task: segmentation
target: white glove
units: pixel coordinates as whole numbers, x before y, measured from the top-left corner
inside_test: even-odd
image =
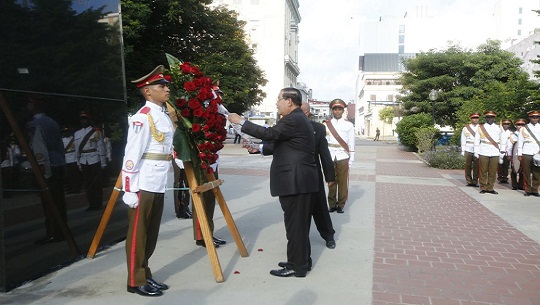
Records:
[[[122,199],[123,199],[124,203],[129,206],[129,207],[134,209],[137,208],[139,201],[138,193],[129,192],[125,192],[125,193]]]
[[[462,151],[461,154],[463,157],[465,155],[465,151]]]
[[[478,153],[474,153],[474,157],[477,158],[479,158],[479,154]]]
[[[348,163],[349,167],[350,168],[351,168],[354,161],[355,160],[349,159],[349,165]]]
[[[184,169],[183,161],[179,159],[175,158],[174,161],[180,169]]]

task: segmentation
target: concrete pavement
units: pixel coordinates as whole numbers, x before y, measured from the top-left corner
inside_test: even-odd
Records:
[[[361,139],[357,141],[356,160],[351,170],[349,201],[343,214],[331,214],[336,232],[337,249],[329,250],[314,228],[311,233],[313,269],[306,278],[279,278],[269,275],[269,270],[278,268],[277,262],[284,260],[286,243],[281,209],[277,199],[269,195],[269,168],[272,158],[246,154],[238,145],[227,144],[221,153],[220,178],[226,180],[221,188],[249,254],[247,258],[241,258],[218,207],[215,214],[215,235],[228,240],[228,244],[217,249],[225,279],[224,283],[216,283],[204,248],[195,246],[192,234],[192,221],[175,219],[171,192],[167,193],[165,210],[157,249],[150,261],[155,278],[172,286],[161,298],[147,298],[127,293],[124,242],[119,243],[101,252],[92,260],[84,259],[0,296],[2,304],[208,304],[371,304],[375,305],[408,304],[540,304],[540,225],[540,201],[497,184],[499,195],[479,194],[478,189],[465,187],[462,171],[428,169],[413,153],[402,151],[396,143]],[[490,286],[467,282],[472,278],[486,279]],[[512,249],[519,249],[526,252],[521,260]],[[480,234],[491,234],[488,238]]]

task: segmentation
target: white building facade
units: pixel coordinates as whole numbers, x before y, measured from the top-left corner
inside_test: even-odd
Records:
[[[297,87],[297,76],[301,73],[298,64],[298,45],[299,41],[298,26],[301,20],[298,0],[213,0],[212,7],[223,5],[229,9],[238,12],[240,20],[247,22],[244,28],[249,45],[254,49],[258,65],[264,72],[265,77],[269,82],[261,89],[268,95],[259,106],[255,106],[251,111],[250,115],[268,117],[274,120],[277,116],[276,105],[276,99],[281,89],[285,87]],[[301,91],[305,86],[300,86]],[[304,90],[303,94],[308,95]]]

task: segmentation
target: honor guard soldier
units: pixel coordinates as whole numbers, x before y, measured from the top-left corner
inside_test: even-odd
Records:
[[[89,206],[85,211],[93,211],[101,209],[103,200],[102,181],[102,172],[106,165],[106,153],[103,141],[103,136],[100,130],[91,125],[91,116],[83,110],[80,114],[80,121],[82,128],[74,133],[75,150],[77,157],[77,163],[82,173],[87,198],[89,202]]]
[[[498,171],[498,175],[497,179],[499,183],[504,184],[508,184],[508,170],[510,163],[510,159],[507,158],[507,152],[505,148],[509,137],[513,133],[509,128],[513,122],[509,119],[505,119],[501,121],[502,128],[501,137],[501,156],[499,162]]]
[[[540,146],[538,141],[540,138],[540,124],[538,124],[540,117],[540,112],[536,110],[528,112],[529,123],[522,128],[520,130],[518,134],[518,146],[517,151],[519,160],[523,171],[525,196],[531,196],[539,197],[538,188],[540,185],[540,167],[534,165],[533,156],[539,152]]]
[[[326,133],[329,150],[334,163],[335,175],[335,183],[329,186],[328,197],[329,212],[335,212],[342,213],[348,197],[348,187],[349,169],[354,161],[355,149],[355,136],[354,127],[352,123],[344,119],[343,115],[346,105],[344,101],[340,99],[334,99],[329,106],[331,110],[333,118],[326,121]]]
[[[516,127],[516,131],[511,133],[508,138],[506,146],[506,156],[510,163],[511,167],[511,173],[510,173],[512,189],[515,190],[523,190],[523,174],[520,162],[519,162],[517,153],[518,143],[518,137],[520,130],[527,122],[523,119],[519,119],[514,122],[514,126]]]
[[[129,206],[128,213],[129,225],[126,240],[126,256],[128,272],[127,283],[127,291],[145,296],[159,296],[163,294],[162,290],[168,289],[168,285],[154,281],[148,262],[156,247],[164,203],[164,194],[167,183],[167,177],[171,164],[173,149],[173,140],[174,126],[166,111],[165,104],[168,100],[170,95],[169,83],[163,75],[164,67],[160,65],[147,75],[133,81],[146,101],[145,105],[134,115],[129,120],[128,136],[122,166],[122,177],[124,194],[123,201]]]
[[[478,187],[478,159],[474,155],[474,139],[477,132],[478,127],[478,123],[480,115],[479,113],[472,113],[470,116],[470,123],[463,127],[461,134],[461,153],[465,158],[465,175],[467,186],[471,186]]]
[[[500,152],[500,145],[501,131],[500,126],[494,123],[497,114],[493,111],[486,111],[484,115],[487,123],[479,125],[475,138],[474,145],[474,154],[479,160],[479,173],[480,193],[499,194],[493,189],[498,167]]]

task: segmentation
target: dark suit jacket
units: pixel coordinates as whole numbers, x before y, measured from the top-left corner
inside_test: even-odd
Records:
[[[242,128],[243,132],[265,141],[273,141],[273,159],[270,171],[270,191],[272,196],[285,196],[303,193],[313,193],[319,190],[318,174],[314,154],[315,141],[313,128],[309,120],[305,115],[300,108],[296,108],[287,115],[282,117],[274,127],[266,128],[248,121],[245,122]]]
[[[322,124],[314,121],[310,121],[314,130],[315,142],[315,160],[317,167],[322,182],[323,173],[324,175],[324,181],[329,182],[335,182],[335,174],[333,161],[330,154],[326,137],[326,127]],[[263,150],[260,152],[264,155],[273,155],[273,142],[263,144]],[[322,184],[320,187],[324,187]]]

